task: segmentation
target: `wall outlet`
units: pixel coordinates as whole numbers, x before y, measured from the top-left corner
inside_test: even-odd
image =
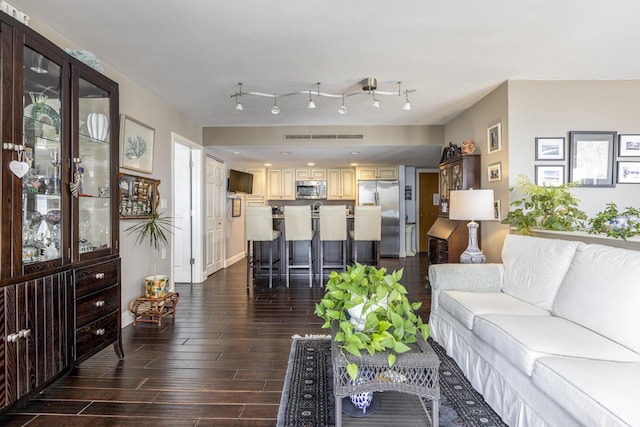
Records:
[[[166,249],[167,248],[162,248],[161,251],[161,259],[166,259],[167,254]]]

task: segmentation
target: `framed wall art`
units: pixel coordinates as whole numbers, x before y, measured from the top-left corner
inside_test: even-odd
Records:
[[[497,152],[501,150],[501,123],[497,123],[487,129],[487,133],[488,153]]]
[[[536,185],[543,186],[558,186],[564,184],[565,169],[564,165],[535,165],[535,181]]]
[[[535,147],[536,151],[535,160],[565,160],[565,137],[535,137]]]
[[[239,198],[233,198],[231,199],[232,205],[232,217],[240,217],[241,215],[241,199]]]
[[[490,182],[501,181],[502,177],[501,168],[501,162],[497,162],[497,163],[490,164],[488,167],[488,181]]]
[[[618,176],[617,183],[632,183],[636,184],[640,183],[640,161],[636,162],[626,161],[618,162]]]
[[[120,167],[146,173],[152,173],[154,141],[154,129],[124,114],[121,114],[120,156]]]
[[[624,134],[619,136],[619,148],[618,155],[621,157],[640,157],[640,134]]]
[[[611,187],[615,186],[614,179],[614,170],[616,154],[616,150],[617,132],[592,132],[570,131],[569,182],[576,182],[583,187]]]
[[[501,221],[501,200],[497,199],[495,199],[494,202],[494,219],[500,221]]]
[[[122,173],[119,173],[118,179],[119,193],[119,203],[118,207],[120,219],[131,219],[150,218],[155,213],[159,199],[158,187],[161,181],[159,180]]]

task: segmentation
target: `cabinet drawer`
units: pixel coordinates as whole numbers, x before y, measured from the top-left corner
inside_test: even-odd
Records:
[[[117,339],[119,326],[119,318],[120,314],[119,310],[96,321],[76,330],[76,359],[80,359],[85,353],[96,351],[113,342]]]
[[[117,283],[118,279],[118,272],[119,260],[112,261],[75,270],[75,295],[77,299],[82,297],[111,286]]]
[[[79,328],[100,318],[107,314],[119,309],[120,303],[117,286],[113,286],[111,287],[76,300],[76,327]]]

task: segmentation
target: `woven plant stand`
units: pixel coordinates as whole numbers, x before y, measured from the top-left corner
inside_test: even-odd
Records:
[[[157,323],[158,326],[161,326],[162,319],[171,314],[175,319],[176,309],[179,299],[179,293],[175,293],[169,292],[164,297],[156,298],[150,298],[143,296],[135,298],[130,304],[129,310],[134,316],[133,323],[140,322]]]
[[[360,358],[341,351],[335,340],[335,328],[332,328],[332,342],[331,346],[332,354],[336,419],[336,427],[342,427],[342,401],[344,397],[365,392],[372,392],[395,391],[411,394],[430,400],[432,404],[432,426],[438,427],[438,409],[440,393],[438,368],[440,364],[438,357],[428,343],[418,334],[418,343],[410,344],[411,350],[397,355],[395,364],[390,368],[388,364],[388,352],[379,352],[371,356],[365,351]],[[365,375],[373,380],[369,382],[352,381],[347,371],[347,363],[357,363],[359,375]],[[423,399],[419,399],[424,405]]]

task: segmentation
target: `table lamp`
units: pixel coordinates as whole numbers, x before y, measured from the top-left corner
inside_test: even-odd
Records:
[[[449,219],[454,220],[467,220],[471,221],[467,224],[469,235],[468,242],[468,246],[464,252],[460,255],[460,262],[470,264],[478,264],[486,262],[486,257],[479,248],[477,236],[478,224],[475,220],[487,220],[494,219],[494,190],[472,190],[462,190],[450,191],[450,206]]]

